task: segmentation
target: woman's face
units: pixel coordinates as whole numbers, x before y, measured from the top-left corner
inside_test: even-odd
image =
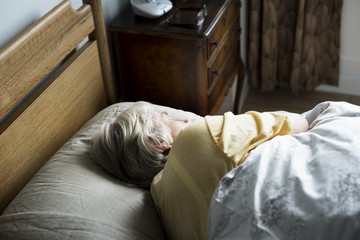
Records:
[[[181,132],[181,130],[185,128],[190,122],[189,120],[178,120],[174,119],[167,114],[166,112],[162,112],[161,115],[161,121],[170,129],[173,140],[175,139],[177,135]]]

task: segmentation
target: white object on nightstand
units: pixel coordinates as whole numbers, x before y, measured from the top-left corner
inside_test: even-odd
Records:
[[[130,2],[132,6],[133,12],[137,15],[148,18],[157,18],[161,16],[165,13],[172,9],[172,3],[168,0],[130,0]]]

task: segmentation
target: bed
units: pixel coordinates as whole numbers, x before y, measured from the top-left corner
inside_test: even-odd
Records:
[[[0,149],[0,239],[166,239],[166,235],[153,203],[149,190],[137,188],[117,180],[90,159],[89,150],[92,137],[99,131],[103,123],[110,121],[133,103],[116,103],[116,95],[111,73],[107,42],[100,0],[84,0],[83,6],[77,10],[72,9],[68,1],[64,1],[32,26],[0,52]],[[359,148],[360,110],[358,106],[345,103],[325,102],[304,114],[312,125],[311,131],[293,138],[289,136],[277,137],[251,152],[245,163],[227,174],[220,183],[214,194],[210,208],[207,232],[209,239],[270,239],[305,239],[300,237],[329,239],[354,238],[360,236],[360,190]],[[171,117],[195,121],[201,117],[193,113],[154,104],[155,109],[167,112]],[[324,160],[340,156],[333,164],[324,168]],[[300,187],[310,181],[313,188]],[[342,167],[339,173],[328,170]],[[323,148],[316,147],[321,141]],[[332,201],[333,192],[337,198]],[[276,156],[277,161],[271,161]]]
[[[0,51],[0,174],[0,239],[124,239],[128,237],[134,239],[143,239],[147,237],[160,240],[163,234],[148,192],[121,184],[111,178],[89,160],[87,153],[89,140],[101,122],[108,120],[128,105],[113,105],[116,99],[112,75],[101,1],[97,0],[84,0],[84,4],[78,10],[74,10],[68,1],[64,1],[35,23],[11,43]],[[93,116],[93,120],[86,124]]]
[[[83,6],[76,10],[65,0],[0,51],[0,135],[0,239],[164,239],[165,236],[148,190],[133,187],[116,180],[90,159],[88,154],[92,137],[100,130],[102,124],[113,119],[133,103],[116,103],[116,97],[112,74],[101,2],[100,0],[84,0]],[[161,106],[154,106],[160,111],[165,111],[175,117],[193,119],[198,118],[195,114]]]

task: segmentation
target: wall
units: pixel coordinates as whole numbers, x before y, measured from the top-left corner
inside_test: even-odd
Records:
[[[343,7],[341,29],[340,61],[340,67],[339,86],[337,87],[326,86],[324,85],[318,87],[317,90],[336,92],[347,93],[355,95],[360,95],[360,25],[359,27],[360,19],[360,0],[344,0],[343,3]]]
[[[62,1],[60,0],[30,0],[32,1],[24,0],[0,0],[0,49],[2,48],[23,31],[33,23],[39,19],[45,14],[59,3]],[[123,8],[129,5],[129,0],[102,0],[102,3],[104,12],[105,24],[109,25],[114,18],[119,14]],[[82,0],[69,0],[73,8],[75,9],[79,8],[82,4]]]

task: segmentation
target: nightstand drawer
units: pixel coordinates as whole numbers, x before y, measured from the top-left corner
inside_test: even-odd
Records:
[[[233,81],[232,82],[234,76],[236,72],[234,71],[238,65],[239,63],[239,56],[238,51],[239,51],[237,47],[237,51],[232,52],[232,53],[224,64],[224,67],[221,72],[218,79],[216,79],[215,86],[214,86],[208,90],[208,101],[209,105],[215,105],[219,100],[219,99],[224,97],[224,95],[227,91]]]
[[[113,46],[119,83],[118,84],[122,101],[145,101],[193,112],[200,115],[215,114],[221,106],[224,96],[235,77],[240,61],[239,56],[240,0],[201,0],[202,5],[206,5],[207,16],[201,26],[192,27],[170,24],[161,17],[157,19],[149,19],[136,16],[130,7],[115,19],[110,28],[114,46]],[[199,1],[180,1],[179,6],[197,8]],[[181,10],[175,8],[166,15],[169,21]]]
[[[208,88],[211,88],[211,86],[215,79],[219,76],[220,72],[221,68],[222,69],[226,59],[233,51],[239,51],[237,46],[239,43],[239,32],[237,31],[238,25],[234,23],[224,41],[220,47],[220,49],[216,58],[213,62],[211,62],[209,67],[208,68]]]
[[[208,59],[209,59],[215,50],[220,46],[222,38],[227,31],[232,25],[237,18],[238,20],[239,14],[239,5],[237,0],[233,0],[229,5],[227,8],[220,17],[220,18],[213,30],[208,39],[207,47]]]

